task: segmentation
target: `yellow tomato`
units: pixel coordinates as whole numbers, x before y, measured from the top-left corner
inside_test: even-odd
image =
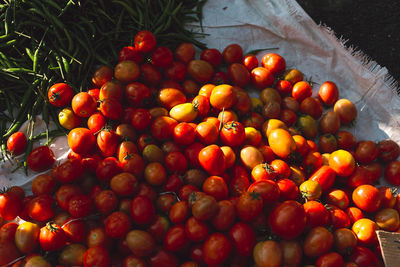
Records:
[[[296,150],[296,144],[294,140],[288,131],[280,128],[271,131],[268,137],[269,146],[270,146],[273,152],[278,156],[282,158],[287,158],[290,154]]]
[[[280,128],[286,130],[288,130],[288,128],[284,122],[280,120],[276,119],[270,119],[266,121],[265,121],[263,125],[262,126],[262,132],[264,136],[268,138],[268,137],[272,131],[273,130]]]
[[[355,168],[355,160],[352,154],[345,150],[341,150],[341,149],[335,151],[331,153],[328,163],[331,168],[340,176],[346,177],[352,174]]]
[[[73,130],[72,129],[77,127],[81,124],[81,120],[79,116],[78,116],[73,112],[72,108],[68,107],[61,110],[58,115],[59,122],[61,126],[69,130]]]
[[[169,112],[170,116],[179,122],[191,122],[197,117],[198,111],[194,106],[192,103],[182,103],[184,104],[179,104],[173,107]]]
[[[261,132],[256,129],[253,127],[245,127],[245,140],[244,144],[247,145],[257,146],[260,144],[262,137]]]
[[[322,193],[322,189],[320,184],[317,182],[313,180],[307,180],[303,182],[299,187],[302,197],[308,201],[319,199]]]
[[[37,248],[40,229],[39,225],[29,222],[24,222],[17,227],[15,234],[15,243],[18,249],[23,253],[27,254],[32,252]]]

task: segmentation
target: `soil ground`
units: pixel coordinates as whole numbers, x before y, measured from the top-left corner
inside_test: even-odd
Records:
[[[386,67],[391,75],[400,83],[400,1],[396,0],[380,0],[382,1],[370,0],[296,0],[317,24],[324,24],[331,28],[335,33],[337,37],[342,37],[347,40],[346,46],[353,46],[362,51],[369,56],[380,65]]]

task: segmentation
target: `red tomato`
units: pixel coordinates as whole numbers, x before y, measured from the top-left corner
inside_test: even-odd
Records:
[[[130,217],[125,213],[120,211],[116,211],[112,213],[105,219],[104,226],[105,224],[105,230],[108,236],[112,238],[116,238],[116,239],[125,237],[125,236],[131,228],[132,223]]]
[[[125,87],[125,95],[127,98],[128,102],[132,104],[135,107],[139,107],[149,105],[151,102],[152,94],[150,88],[145,85],[145,84],[138,82],[134,82],[127,84]]]
[[[98,133],[97,138],[97,147],[99,148],[100,152],[103,157],[108,157],[112,156],[116,153],[118,144],[119,144],[119,139],[115,132],[111,130],[103,130]]]
[[[274,267],[281,266],[282,264],[283,258],[283,254],[281,246],[275,241],[269,240],[267,241],[261,241],[256,244],[253,250],[253,258],[256,265],[257,266],[269,266]]]
[[[170,66],[172,64],[173,60],[173,56],[172,52],[168,47],[160,46],[154,49],[151,56],[151,61],[154,66],[158,68],[166,68]]]
[[[316,262],[316,267],[326,267],[343,266],[344,262],[342,255],[336,252],[331,252],[324,254],[319,257]]]
[[[227,46],[226,46],[222,53],[223,58],[226,63],[230,64],[235,62],[239,62],[242,60],[243,54],[243,50],[241,46],[237,44],[231,44]]]
[[[251,54],[247,54],[249,55],[245,55],[242,60],[242,64],[247,68],[247,70],[251,72],[254,68],[258,67],[259,63],[259,62],[256,56]]]
[[[227,200],[222,200],[218,202],[218,210],[216,214],[212,219],[212,224],[214,228],[220,231],[224,231],[229,229],[234,223],[236,216],[235,206],[234,205],[231,201]]]
[[[282,201],[289,200],[296,200],[298,197],[300,192],[295,182],[292,180],[285,178],[283,179],[279,179],[277,182],[278,188],[279,186],[280,195],[279,199]]]
[[[283,96],[283,95],[287,95],[291,93],[293,88],[291,83],[289,81],[285,80],[278,80],[274,88]]]
[[[97,108],[97,104],[94,98],[86,92],[81,92],[77,94],[72,98],[72,100],[71,105],[74,112],[77,116],[82,117],[88,117],[95,112],[96,108]]]
[[[59,226],[53,222],[48,222],[45,226],[40,229],[39,240],[41,248],[45,251],[49,251],[60,250],[65,246],[67,241],[67,237],[63,229]]]
[[[281,56],[275,53],[269,53],[265,55],[264,55],[262,59],[262,63],[263,67],[269,69],[272,73],[272,74],[276,75],[284,71],[286,67],[286,63],[284,58]]]
[[[101,181],[109,181],[113,178],[112,177],[123,171],[120,164],[118,160],[114,157],[108,157],[104,159],[97,165],[96,172],[96,177]]]
[[[345,150],[340,149],[333,152],[331,154],[329,158],[329,165],[337,174],[337,175],[346,177],[352,174],[355,168],[355,160],[352,154],[349,152]]]
[[[250,74],[246,67],[243,64],[235,62],[235,63],[230,64],[228,68],[228,76],[233,85],[239,86],[242,87],[246,86],[250,81]]]
[[[95,134],[101,130],[106,126],[107,120],[100,112],[95,112],[89,117],[87,122],[88,128],[93,132],[91,133]]]
[[[387,140],[383,140],[379,141],[377,145],[379,153],[378,157],[380,161],[387,163],[391,161],[395,160],[399,157],[400,153],[400,147],[397,143],[390,139],[385,139]]]
[[[155,208],[153,204],[149,198],[145,196],[139,196],[141,195],[134,197],[131,202],[130,209],[130,214],[132,218],[134,223],[141,224],[148,224],[154,219],[155,215]]]
[[[171,227],[167,232],[164,239],[164,248],[169,251],[176,251],[181,250],[186,246],[188,245],[188,239],[185,232],[185,226],[183,225],[178,224]]]
[[[215,67],[219,67],[221,63],[223,58],[222,55],[219,50],[211,48],[212,49],[207,49],[203,50],[200,56],[200,59],[206,61]]]
[[[152,51],[155,48],[156,44],[156,39],[153,33],[149,31],[144,30],[137,33],[134,38],[134,42],[135,48],[139,51],[144,53]]]
[[[117,120],[121,118],[123,110],[122,104],[116,99],[112,98],[107,98],[109,99],[105,99],[100,102],[99,110],[104,116],[105,117],[112,120]]]
[[[64,231],[68,241],[75,243],[79,243],[83,242],[83,241],[86,236],[86,225],[84,221],[71,218],[70,218],[66,220],[66,221],[61,227]]]
[[[71,101],[73,97],[74,93],[73,89],[67,84],[65,83],[58,83],[51,86],[48,91],[48,98],[51,105],[58,107],[63,107],[69,104]]]
[[[27,164],[30,169],[36,172],[41,172],[46,170],[52,167],[55,162],[55,157],[54,152],[48,147],[50,146],[40,146],[36,148],[28,155],[27,160]]]
[[[203,250],[204,260],[206,264],[213,265],[220,264],[224,263],[230,254],[231,253],[232,245],[231,241],[222,233],[217,232],[208,236],[203,245]]]
[[[141,63],[143,61],[143,57],[137,48],[133,46],[124,46],[119,52],[119,62],[126,60],[131,60],[137,63]]]
[[[334,170],[330,167],[326,165],[323,165],[318,168],[309,178],[309,180],[312,180],[318,182],[321,186],[323,191],[327,191],[331,188],[335,181],[336,174]]]
[[[328,106],[331,106],[335,104],[335,103],[338,99],[339,94],[338,89],[335,83],[330,81],[326,81],[321,85],[319,89],[318,96],[322,103]]]
[[[397,186],[400,185],[400,162],[399,160],[395,160],[388,163],[384,170],[384,176],[387,181],[392,184]]]
[[[242,145],[244,142],[246,137],[245,134],[245,130],[243,126],[240,122],[235,121],[231,121],[224,124],[220,132],[220,139],[223,144],[233,147],[237,147]]]
[[[308,257],[313,258],[317,257],[325,253],[329,252],[329,251],[332,247],[334,242],[334,238],[332,233],[325,228],[325,227],[318,226],[313,228],[312,228],[307,234],[304,240],[303,247],[304,254]]]
[[[69,184],[65,184],[60,186],[56,193],[56,200],[58,207],[59,207],[63,210],[68,210],[68,205],[69,201],[73,196],[82,194],[82,192],[81,188],[75,185]]]
[[[306,213],[302,205],[296,201],[288,200],[277,205],[272,211],[269,216],[269,224],[273,232],[279,236],[285,239],[292,239],[300,235],[306,227],[307,219]]]
[[[250,256],[256,243],[256,235],[253,229],[248,224],[241,222],[237,222],[229,231],[229,236],[232,241],[235,252],[239,253],[242,256]]]
[[[113,78],[113,70],[109,67],[105,65],[103,65],[98,68],[93,75],[92,78],[93,85],[99,88],[105,83]]]
[[[80,160],[76,159],[71,159],[63,163],[56,168],[56,177],[58,181],[64,184],[66,183],[70,183],[76,181],[78,181],[82,176],[84,172],[84,169]]]
[[[201,165],[210,175],[221,175],[225,170],[225,157],[223,152],[218,145],[210,145],[200,150],[198,157],[198,158]]]
[[[214,197],[217,201],[225,199],[228,197],[228,189],[227,185],[225,181],[222,177],[216,176],[209,176],[204,182],[202,186],[203,192]]]
[[[379,193],[379,191],[375,186],[371,185],[361,185],[354,189],[354,190],[352,194],[352,199],[355,205],[364,211],[369,212],[374,212],[378,210],[381,204],[382,199]]]
[[[68,211],[71,215],[72,217],[76,218],[80,218],[89,216],[93,209],[93,204],[91,198],[85,195],[75,195],[77,196],[72,196],[68,203]]]
[[[357,246],[352,249],[349,259],[353,262],[357,264],[357,266],[364,267],[373,266],[377,266],[378,262],[378,260],[375,254],[369,249],[365,247],[361,246]]]
[[[90,152],[96,141],[96,139],[94,135],[89,129],[85,128],[75,128],[70,131],[68,135],[68,144],[72,151],[79,154],[86,154]]]
[[[12,220],[19,215],[22,209],[22,201],[17,194],[10,192],[7,192],[0,194],[0,217],[6,220]]]
[[[107,249],[102,246],[95,246],[91,247],[85,252],[84,257],[84,266],[89,267],[109,267],[111,263],[110,256],[110,255]]]
[[[170,117],[166,116],[162,116],[153,120],[151,127],[152,134],[155,139],[160,141],[164,141],[173,137],[173,133],[174,129],[178,123],[176,120]]]
[[[378,158],[379,152],[377,145],[372,141],[368,140],[366,141],[361,141],[357,144],[354,156],[357,161],[363,164],[367,164],[370,163]]]
[[[280,190],[278,184],[272,180],[259,180],[250,185],[247,190],[249,192],[253,192],[259,194],[263,201],[263,205],[267,206],[265,205],[271,204],[278,200],[280,196]]]
[[[181,61],[186,64],[195,57],[195,48],[193,44],[189,43],[181,43],[175,50],[174,55],[177,60]]]
[[[11,154],[12,155],[18,155],[22,154],[25,150],[27,145],[27,139],[24,133],[20,132],[14,132],[7,140],[7,149]]]
[[[53,199],[51,195],[43,194],[45,195],[41,195],[34,198],[29,202],[27,207],[29,216],[32,219],[40,222],[44,222],[48,220],[54,216],[53,203]]]
[[[333,229],[336,229],[348,227],[352,224],[351,223],[349,216],[342,210],[334,205],[326,204],[328,206],[326,206],[330,214],[330,218]]]
[[[330,215],[328,211],[324,205],[319,202],[312,200],[314,201],[307,201],[307,202],[303,204],[304,209],[306,213],[307,221],[307,227],[308,229],[319,226],[326,226],[329,224],[330,220]]]
[[[311,96],[312,94],[312,89],[309,83],[305,81],[301,81],[294,84],[292,90],[292,97],[294,98],[300,103],[306,98]]]

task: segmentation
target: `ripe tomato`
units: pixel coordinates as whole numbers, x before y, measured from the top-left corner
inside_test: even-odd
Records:
[[[56,177],[58,181],[64,184],[69,183],[80,180],[84,172],[84,169],[80,160],[76,159],[71,159],[67,161],[58,166],[56,170]]]
[[[107,215],[109,214],[117,208],[118,203],[118,199],[115,192],[111,190],[103,190],[96,194],[94,198],[94,203],[96,207],[97,210],[103,215]]]
[[[48,220],[54,216],[53,203],[53,199],[51,195],[45,194],[36,197],[29,201],[28,206],[27,205],[29,217],[35,220],[40,222],[44,222]]]
[[[231,85],[226,84],[222,84],[217,86],[216,86],[212,89],[210,97],[210,103],[212,107],[218,109],[218,110],[227,109],[231,108],[235,103],[237,99],[234,89]]]
[[[384,170],[384,176],[387,181],[392,184],[398,186],[396,185],[400,185],[400,162],[399,160],[396,160],[389,162],[386,166]]]
[[[334,106],[334,110],[338,115],[342,124],[347,124],[353,121],[357,116],[357,110],[355,106],[350,100],[346,99],[340,99],[335,102]]]
[[[252,170],[255,166],[262,163],[263,161],[263,156],[260,150],[253,146],[247,145],[240,150],[240,159],[242,163],[248,170]]]
[[[355,233],[350,229],[346,228],[340,228],[335,230],[333,234],[334,238],[334,244],[335,250],[342,254],[351,249],[357,245],[357,237]]]
[[[382,199],[379,193],[379,191],[375,186],[371,185],[361,185],[354,189],[354,190],[352,194],[352,199],[354,203],[356,206],[364,211],[369,212],[374,212],[378,210],[381,204]]]
[[[27,164],[30,169],[36,172],[41,172],[46,170],[52,167],[55,162],[55,157],[54,153],[50,148],[49,146],[40,146],[36,148],[28,155],[27,160]]]
[[[342,255],[336,252],[331,252],[324,254],[319,257],[316,262],[316,267],[320,267],[339,266],[343,266],[344,262],[343,257]]]
[[[338,114],[332,110],[329,110],[329,111],[322,115],[322,116],[319,121],[319,127],[322,132],[322,133],[326,133],[335,134],[339,129],[341,125],[341,123],[340,118]]]
[[[235,252],[242,256],[250,256],[256,243],[256,235],[253,229],[248,224],[241,222],[239,222],[234,225],[230,229],[228,234],[232,241]]]
[[[153,33],[149,31],[144,30],[137,33],[134,38],[134,42],[135,48],[139,51],[144,53],[152,51],[155,48],[156,44],[156,39]]]
[[[19,251],[26,254],[31,253],[37,249],[39,243],[39,239],[40,227],[38,224],[30,222],[23,222],[16,228],[15,233],[12,240],[14,241],[15,239],[15,244]],[[2,242],[6,241],[7,240],[2,240]]]
[[[254,68],[258,67],[259,63],[259,62],[256,56],[251,54],[246,54],[242,59],[242,63],[246,68],[247,70],[251,72]]]
[[[338,99],[339,93],[338,88],[335,83],[330,81],[325,81],[320,87],[318,92],[318,96],[321,101],[324,105],[331,106],[335,104],[335,103]]]
[[[61,227],[64,231],[68,241],[70,242],[79,243],[83,242],[83,241],[86,236],[86,224],[84,221],[80,220],[76,220],[72,218],[68,218],[64,224]]]
[[[204,258],[205,263],[211,265],[224,263],[230,254],[231,253],[232,245],[231,241],[222,233],[217,232],[208,236],[208,237],[204,242],[202,250],[203,250]]]
[[[113,76],[113,70],[109,67],[105,65],[101,66],[97,69],[96,70],[92,77],[92,81],[93,85],[99,88],[106,82],[111,80]]]
[[[282,249],[279,244],[275,241],[270,240],[268,241],[261,241],[257,243],[254,247],[253,252],[253,257],[254,261],[257,266],[266,266],[277,267],[282,265],[283,258],[283,254]]]
[[[362,218],[364,218],[364,214],[363,213],[359,208],[355,207],[348,207],[345,211],[350,220],[351,224],[352,224],[356,221]]]
[[[362,141],[358,142],[356,147],[354,159],[363,164],[367,164],[370,163],[378,158],[379,152],[377,145],[374,142],[370,140],[365,140],[367,141]]]
[[[158,68],[166,68],[170,66],[172,64],[173,60],[173,54],[171,50],[167,47],[163,46],[158,46],[152,51],[151,58],[152,65]]]
[[[110,255],[107,249],[102,246],[94,246],[92,247],[91,247],[85,252],[84,257],[84,266],[91,267],[106,267],[110,266],[111,261],[110,259]]]
[[[268,141],[269,145],[274,153],[278,156],[282,158],[287,158],[290,154],[296,150],[296,144],[289,132],[283,129],[277,128],[279,129],[272,130],[268,136]]]
[[[243,126],[240,122],[235,121],[231,121],[224,124],[220,132],[220,139],[223,144],[233,147],[241,146],[244,142],[246,137],[245,134],[245,130]]]
[[[201,149],[198,155],[198,158],[201,165],[210,175],[221,175],[225,170],[226,169],[225,164],[225,160],[223,151],[221,150],[219,146],[215,145],[210,145],[206,147],[202,149]]]
[[[229,193],[227,184],[223,178],[218,176],[209,176],[203,183],[202,188],[203,192],[214,197],[217,201],[222,200],[227,198]]]
[[[344,210],[348,207],[349,203],[349,199],[345,191],[344,191],[340,189],[330,189],[326,196],[326,202],[329,204],[334,205],[343,210]]]
[[[200,59],[206,61],[215,67],[219,67],[221,63],[223,58],[222,55],[218,49],[214,49],[212,48],[210,49],[206,49],[202,51],[200,55]]]
[[[116,153],[118,144],[119,144],[119,139],[115,132],[111,130],[106,130],[106,129],[100,131],[97,136],[97,147],[99,148],[100,152],[103,157],[108,157],[112,156]]]
[[[400,147],[397,143],[390,139],[385,139],[387,140],[383,140],[379,141],[377,145],[379,153],[378,157],[380,161],[387,163],[391,161],[396,160],[400,154]]]
[[[125,237],[126,233],[127,234],[131,227],[131,220],[129,216],[125,213],[120,211],[116,211],[112,213],[106,218],[104,223],[105,227],[106,234],[112,238],[116,238],[116,239]]]
[[[331,188],[335,181],[335,173],[334,169],[329,166],[323,165],[322,164],[309,178],[309,180],[312,180],[318,182],[321,186],[323,191],[328,191],[330,187]]]
[[[67,237],[63,229],[59,226],[53,222],[48,222],[45,226],[40,229],[39,240],[40,245],[42,249],[46,251],[61,250],[65,245],[67,241]]]
[[[120,101],[122,100],[122,98],[124,90],[123,86],[120,82],[113,80],[111,80],[102,85],[100,89],[99,96],[99,100],[102,101],[109,98],[114,98]]]
[[[151,129],[153,136],[156,140],[163,141],[164,141],[173,137],[173,133],[174,129],[178,123],[176,120],[170,117],[166,116],[162,116],[153,120],[152,124],[151,125]]]
[[[93,209],[93,202],[91,198],[89,196],[81,194],[82,195],[76,195],[71,197],[68,203],[68,211],[72,217],[76,218],[80,218],[89,216],[91,213]]]
[[[303,246],[303,250],[305,255],[309,257],[314,258],[322,255],[329,251],[333,245],[334,241],[334,239],[333,234],[324,227],[318,226],[310,230],[305,238]]]
[[[350,217],[342,210],[334,205],[326,204],[326,206],[330,214],[330,218],[331,224],[333,227],[333,229],[337,229],[341,228],[348,227],[351,225]]]
[[[195,218],[202,221],[210,220],[211,219],[217,214],[218,210],[218,206],[217,202],[214,197],[210,196],[211,195],[206,195],[203,193],[205,195],[200,195],[198,194],[193,197],[195,195],[193,194],[190,195],[191,199],[188,201],[194,201],[194,203],[192,206],[192,213]]]
[[[174,82],[181,82],[185,80],[186,75],[187,71],[186,66],[185,64],[179,61],[173,61],[169,67],[164,70],[164,75],[171,83]],[[179,83],[173,86],[166,86],[165,81],[162,87],[170,87],[179,88]]]
[[[212,65],[206,61],[200,59],[198,60],[194,59],[189,62],[187,66],[187,71],[190,76],[196,81],[203,84],[209,82],[212,77],[214,74],[214,70]]]
[[[141,224],[148,224],[154,219],[155,215],[155,208],[153,204],[149,198],[145,196],[141,196],[139,195],[132,199],[130,207],[130,214],[132,218],[134,223]]]
[[[329,166],[335,171],[337,175],[341,176],[346,177],[352,174],[355,168],[355,160],[353,156],[350,152],[341,149],[333,152],[331,154],[329,158]]]
[[[20,132],[14,132],[7,140],[7,149],[11,154],[12,155],[17,155],[21,154],[25,151],[27,144],[27,139],[24,133]]]
[[[138,82],[134,82],[127,84],[125,87],[125,95],[129,103],[130,103],[135,107],[139,107],[148,105],[151,103],[152,95],[150,88],[145,85],[145,84]]]
[[[322,193],[322,188],[320,184],[316,181],[312,180],[307,180],[300,184],[299,189],[302,196],[306,201],[314,200],[319,199]]]
[[[346,150],[350,150],[353,149],[356,145],[356,140],[353,134],[349,132],[344,130],[341,130],[336,133],[336,137],[338,145],[338,149],[339,148]]]
[[[311,116],[315,119],[319,119],[321,116],[323,112],[323,108],[322,105],[318,99],[314,97],[306,97],[305,99],[300,102],[300,111]]]
[[[376,232],[379,228],[377,224],[373,221],[369,219],[365,218],[364,218],[357,220],[352,226],[352,231],[356,234],[358,241],[359,245],[364,245],[366,246],[375,244],[379,241],[378,240]]]
[[[186,235],[185,230],[185,226],[183,225],[178,224],[173,226],[167,231],[167,232],[164,239],[164,248],[169,251],[177,251],[182,249],[189,244],[188,240],[189,241]]]
[[[143,61],[143,57],[136,47],[132,46],[124,46],[119,52],[119,62],[122,61],[127,60],[131,60],[137,63],[141,63]]]
[[[63,107],[69,104],[71,101],[73,97],[74,93],[73,89],[67,84],[65,83],[58,83],[51,86],[48,91],[48,98],[51,105],[58,107]]]
[[[131,251],[133,253],[137,256],[140,257],[144,257],[148,256],[155,251],[155,241],[151,234],[149,232],[141,230],[132,230],[127,233],[127,234],[125,238],[127,245]]]
[[[305,226],[309,229],[319,226],[326,226],[329,224],[330,220],[330,215],[328,211],[324,205],[319,202],[315,201],[308,201],[302,205],[305,211],[307,219],[307,226]]]
[[[96,108],[97,108],[97,104],[93,97],[86,92],[79,92],[81,93],[77,93],[72,99],[72,103],[71,101],[72,108],[75,114],[80,117],[88,117],[95,112]]]
[[[349,261],[350,260],[356,264],[361,267],[373,266],[377,266],[378,262],[378,260],[375,254],[369,248],[362,246],[357,246],[353,248],[349,257]]]
[[[175,49],[174,54],[175,59],[176,59],[186,64],[195,57],[195,48],[193,44],[189,43],[182,43]]]
[[[285,178],[277,180],[277,184],[279,188],[280,193],[279,200],[283,201],[288,200],[295,200],[298,198],[299,194],[299,190],[295,182],[289,179]]]
[[[279,236],[285,239],[292,239],[298,236],[302,233],[306,226],[307,218],[306,213],[302,205],[296,201],[288,200],[277,205],[272,211],[269,216],[269,224],[273,232]]]
[[[105,117],[112,120],[117,120],[121,118],[123,110],[122,104],[116,99],[114,98],[109,98],[102,100],[100,103],[99,109],[98,109],[101,113]]]
[[[218,202],[218,210],[216,214],[212,219],[212,224],[214,228],[220,231],[224,231],[227,230],[234,224],[236,216],[235,206],[234,205],[231,201],[227,200],[222,200]]]
[[[56,200],[58,207],[59,207],[63,210],[68,210],[68,204],[71,197],[77,195],[82,194],[82,192],[81,188],[75,185],[69,184],[65,184],[60,186],[56,193]]]
[[[392,208],[385,208],[383,209],[378,211],[375,215],[374,220],[379,228],[386,231],[396,231],[399,229],[400,223],[399,215],[398,211]]]
[[[279,74],[285,70],[286,66],[286,64],[285,59],[281,56],[275,53],[269,53],[264,55],[261,62],[264,68],[268,69],[275,75]]]
[[[85,128],[75,128],[70,131],[68,135],[68,144],[72,151],[79,154],[85,154],[89,153],[96,141],[96,139],[92,132],[89,129]]]
[[[253,191],[247,191],[243,193],[242,193],[238,200],[236,204],[236,209],[238,217],[243,221],[249,222],[251,221],[259,215],[262,210],[263,206],[263,200],[260,193]]]
[[[19,215],[22,209],[22,201],[20,197],[16,194],[12,192],[7,192],[0,194],[0,215],[3,219],[8,220],[12,220]]]
[[[250,81],[250,74],[246,67],[243,64],[235,62],[235,63],[230,64],[228,68],[228,76],[233,85],[239,86],[242,87],[246,86]]]
[[[312,94],[312,88],[308,82],[304,81],[299,81],[293,85],[292,92],[292,97],[294,98],[300,103],[306,98],[311,96]]]

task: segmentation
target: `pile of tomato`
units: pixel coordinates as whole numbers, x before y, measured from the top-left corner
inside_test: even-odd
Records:
[[[185,42],[175,49],[159,46],[152,32],[143,31],[136,34],[133,46],[124,47],[120,52],[118,64],[113,69],[107,66],[98,67],[92,78],[93,88],[75,94],[72,88],[64,83],[55,84],[48,90],[48,102],[59,108],[59,123],[68,131],[68,144],[71,150],[67,161],[57,164],[52,150],[47,146],[36,147],[27,158],[27,165],[33,172],[41,172],[32,181],[31,194],[27,195],[19,186],[13,186],[0,194],[0,266],[264,266],[307,266],[328,267],[383,266],[376,230],[400,231],[400,199],[393,188],[376,185],[383,179],[396,186],[400,185],[400,146],[391,139],[378,141],[358,140],[349,130],[352,122],[357,119],[357,108],[351,101],[340,97],[337,85],[330,80],[318,85],[306,80],[299,69],[288,69],[284,58],[276,53],[264,54],[260,63],[256,55],[244,54],[241,45],[231,43],[221,52],[216,49],[204,49],[197,60],[195,46]],[[24,153],[27,144],[25,134],[18,132],[10,137],[7,146],[11,156]]]

